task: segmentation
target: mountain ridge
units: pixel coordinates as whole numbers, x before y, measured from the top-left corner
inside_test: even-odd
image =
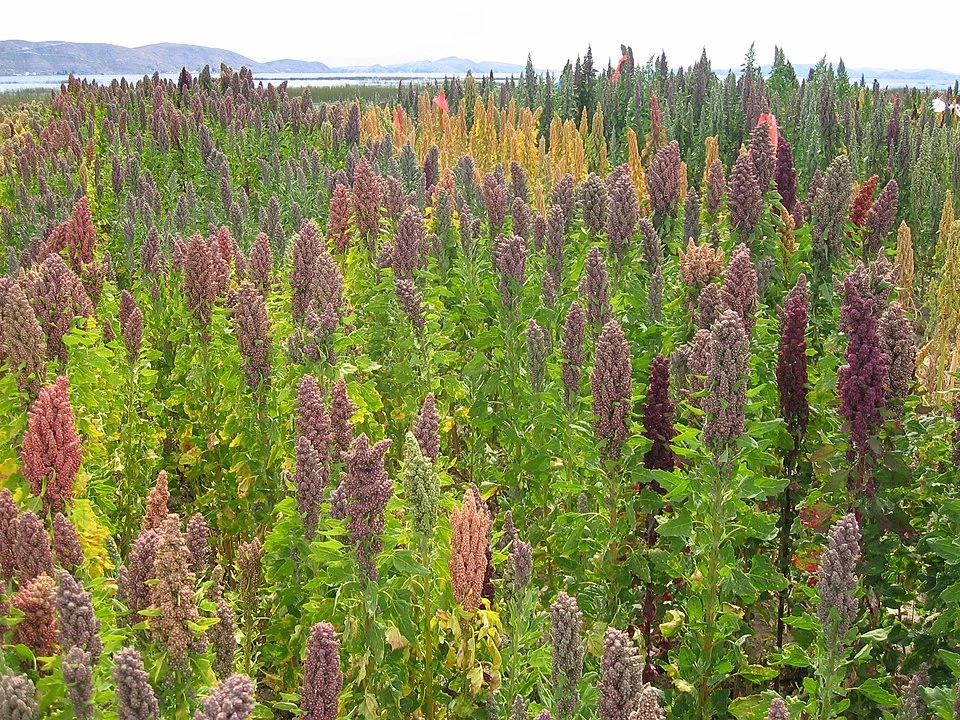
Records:
[[[433,61],[423,60],[387,65],[380,64],[332,67],[323,62],[292,59],[282,59],[260,62],[226,49],[174,43],[160,43],[131,48],[105,43],[75,43],[67,41],[25,41],[13,39],[0,41],[0,75],[14,76],[37,75],[74,75],[176,73],[183,67],[195,72],[205,65],[217,70],[222,62],[234,68],[246,66],[255,73],[321,73],[332,72],[355,73],[373,72],[388,73],[465,73],[469,70],[475,73],[518,73],[524,70],[523,65],[491,61],[475,62],[471,60],[452,56]]]

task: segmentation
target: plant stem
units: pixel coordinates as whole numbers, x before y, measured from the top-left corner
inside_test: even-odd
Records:
[[[714,634],[718,604],[719,568],[720,543],[722,542],[722,528],[720,517],[723,504],[723,474],[719,468],[711,473],[710,494],[709,498],[710,508],[708,523],[708,561],[706,583],[706,597],[704,602],[703,671],[698,681],[698,696],[697,719],[702,720],[708,717],[706,709],[710,694],[713,659],[715,644]]]
[[[427,720],[435,720],[435,704],[433,694],[433,659],[432,618],[431,598],[432,560],[429,540],[423,540],[421,547],[421,562],[427,570],[423,584],[424,636],[425,647],[424,652],[424,715]]]

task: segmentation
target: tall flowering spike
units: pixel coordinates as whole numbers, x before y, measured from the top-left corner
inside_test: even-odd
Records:
[[[318,273],[317,262],[319,256],[324,249],[319,234],[319,230],[313,220],[307,220],[302,225],[299,233],[294,237],[293,252],[293,270],[290,277],[291,291],[291,305],[294,321],[301,324],[311,301],[314,288],[318,281]]]
[[[765,720],[790,720],[790,714],[784,702],[781,698],[778,697],[773,699],[767,714]]]
[[[189,624],[199,621],[199,614],[194,594],[196,590],[196,577],[190,568],[191,556],[181,529],[179,517],[175,514],[169,514],[159,531],[153,571],[157,584],[150,588],[151,606],[162,611],[159,615],[150,618],[150,629],[154,640],[166,650],[168,662],[173,669],[181,670],[186,668],[188,654],[193,637]]]
[[[630,349],[623,332],[616,320],[610,320],[603,328],[597,344],[594,367],[591,379],[595,437],[603,447],[603,452],[608,458],[615,459],[619,457],[621,447],[628,434],[628,423],[632,403],[631,392],[631,360]]]
[[[794,165],[790,143],[781,135],[778,140],[774,178],[776,187],[784,207],[791,216],[795,215],[797,199],[797,175]]]
[[[16,556],[15,551],[19,511],[11,492],[8,488],[3,488],[0,492],[0,570],[3,580],[8,580],[13,577],[16,566]]]
[[[268,295],[273,282],[273,253],[268,236],[264,233],[258,233],[250,253],[249,265],[250,269],[249,273],[250,279],[264,296]]]
[[[143,530],[158,530],[166,520],[169,512],[168,507],[170,496],[168,481],[168,473],[162,469],[158,474],[155,484],[147,496],[146,509],[143,526]]]
[[[528,710],[527,705],[522,696],[518,694],[515,698],[513,703],[507,720],[528,720]]]
[[[53,655],[57,637],[54,596],[55,590],[55,581],[49,575],[43,574],[21,584],[18,591],[11,601],[11,606],[22,612],[24,616],[14,629],[13,642],[23,644],[30,648],[36,657],[45,657]]]
[[[517,297],[522,290],[526,280],[526,268],[528,253],[526,241],[521,237],[515,235],[509,237],[499,236],[495,240],[493,250],[493,260],[498,273],[498,287],[504,303],[507,307],[512,307]]]
[[[113,676],[116,688],[118,720],[159,720],[159,706],[153,689],[150,685],[148,676],[144,669],[141,656],[133,647],[120,649],[114,656]]]
[[[752,263],[749,250],[746,245],[740,244],[734,252],[726,271],[721,296],[725,309],[734,311],[740,316],[748,336],[752,332],[755,322],[754,314],[757,306],[757,290],[758,282],[757,273]]]
[[[872,207],[874,194],[879,180],[879,175],[873,175],[862,185],[853,200],[850,210],[849,221],[858,228],[862,228],[869,210]]]
[[[644,435],[654,443],[643,457],[645,468],[672,471],[676,463],[674,454],[671,448],[671,441],[677,434],[673,424],[674,406],[670,399],[669,390],[670,383],[669,366],[663,355],[659,353],[651,362],[648,386],[647,399],[643,406],[643,419]]]
[[[510,552],[504,572],[505,585],[509,596],[515,598],[520,598],[529,584],[532,576],[532,548],[531,544],[516,538],[510,543]]]
[[[588,251],[584,267],[584,273],[579,288],[579,294],[586,299],[586,319],[594,336],[611,318],[611,309],[609,295],[609,283],[606,265],[598,248],[593,246]]]
[[[550,349],[550,341],[546,329],[537,323],[532,317],[528,322],[526,334],[527,370],[532,389],[536,392],[542,388],[545,374],[545,362]]]
[[[642,218],[639,222],[639,226],[643,239],[643,250],[644,262],[648,273],[653,274],[657,267],[661,266],[663,262],[663,245],[655,227],[651,221],[647,218]]]
[[[255,704],[253,683],[247,675],[235,674],[222,681],[206,698],[203,703],[203,709],[195,714],[194,720],[246,720],[252,714]]]
[[[77,272],[81,267],[93,263],[96,233],[93,225],[89,201],[86,197],[81,197],[76,203],[66,224],[66,242],[71,264]]]
[[[744,432],[744,406],[749,375],[750,349],[748,336],[739,315],[731,310],[725,310],[710,331],[711,362],[708,377],[709,394],[705,399],[705,409],[707,416],[703,430],[704,440],[716,458],[720,458]]]
[[[158,275],[162,272],[162,261],[160,237],[156,226],[151,226],[147,233],[141,246],[140,255],[141,266],[140,269],[143,277],[154,277]]]
[[[26,511],[20,517],[16,525],[16,538],[14,544],[14,557],[16,565],[16,574],[18,581],[21,585],[41,575],[52,575],[53,569],[52,556],[49,537],[40,518],[31,511]]]
[[[73,647],[63,653],[62,669],[64,681],[68,689],[68,696],[73,710],[74,716],[77,720],[90,720],[95,715],[92,701],[93,693],[93,664],[90,653],[79,647]],[[21,718],[26,716],[21,714],[7,715],[0,709],[0,717],[14,717]]]
[[[507,195],[507,188],[502,184],[493,173],[487,173],[483,179],[483,199],[487,214],[491,236],[502,231],[506,215]]]
[[[888,369],[888,388],[889,396],[902,401],[908,397],[915,370],[917,349],[911,324],[899,302],[895,301],[889,306],[880,319],[878,330],[881,342],[881,349],[886,358]]]
[[[72,498],[74,481],[82,459],[82,450],[79,436],[76,431],[73,413],[70,404],[68,379],[60,375],[54,384],[41,389],[30,410],[26,432],[21,447],[22,472],[34,495],[43,495],[45,509],[59,511]]]
[[[707,179],[706,208],[708,215],[715,220],[722,204],[722,200],[727,191],[727,185],[723,165],[719,158],[715,158],[708,168]]]
[[[424,455],[434,462],[438,459],[440,451],[439,424],[439,417],[437,412],[434,393],[426,394],[422,407],[413,424],[413,432]]]
[[[308,438],[301,436],[296,440],[296,469],[294,477],[298,510],[303,518],[307,539],[311,540],[315,535],[319,520],[319,506],[326,481],[326,474],[323,469],[319,456],[315,448]]]
[[[262,561],[264,552],[261,542],[257,537],[248,542],[242,543],[237,547],[237,563],[240,605],[243,607],[256,608],[258,603],[258,591],[263,578]]]
[[[840,414],[848,423],[853,451],[862,460],[872,453],[869,442],[881,423],[881,412],[887,403],[886,390],[888,363],[883,353],[871,301],[861,295],[852,279],[848,277],[844,282],[845,299],[841,311],[841,327],[848,336],[848,345],[844,354],[847,364],[837,369],[837,390],[841,400]]]
[[[775,174],[776,164],[776,149],[772,145],[767,122],[760,122],[752,133],[749,151],[753,163],[761,193],[765,191]]]
[[[716,249],[708,244],[698,245],[691,240],[687,245],[686,251],[680,248],[680,275],[682,282],[692,288],[701,288],[708,284],[712,278],[720,276],[723,270],[724,256],[722,249]]]
[[[221,566],[216,566],[213,572],[213,582],[214,590],[212,597],[216,604],[216,617],[220,621],[207,632],[215,655],[213,666],[214,671],[218,677],[228,677],[233,671],[237,647],[235,614],[230,604],[223,596],[222,586],[223,570]]]
[[[402,477],[404,492],[410,511],[411,525],[415,531],[427,537],[433,537],[439,505],[440,482],[439,475],[429,457],[422,451],[422,447],[413,432],[408,432],[405,438]]]
[[[466,612],[471,612],[479,606],[487,567],[487,552],[489,544],[490,519],[485,509],[480,507],[481,501],[472,487],[468,487],[461,507],[453,509],[451,515],[451,553],[449,564],[452,591],[455,598]]]
[[[584,349],[586,317],[579,302],[575,299],[571,304],[565,318],[561,343],[562,365],[562,377],[564,385],[564,397],[566,406],[570,408],[579,397],[580,389],[580,384],[585,358]]]
[[[510,174],[513,196],[520,199],[525,202],[528,200],[527,175],[520,163],[515,160],[510,164]]]
[[[686,240],[691,238],[698,241],[700,236],[700,201],[695,187],[689,187],[684,205],[684,223],[683,236]]]
[[[29,299],[37,319],[46,335],[46,342],[48,357],[58,359],[62,364],[67,362],[67,348],[62,339],[69,331],[75,319],[90,317],[93,313],[93,306],[81,280],[63,261],[58,254],[51,254],[42,263],[36,271],[31,272],[25,285],[24,290]]]
[[[350,239],[351,207],[348,190],[344,185],[338,184],[334,189],[330,201],[327,237],[332,242],[336,252],[343,254],[349,249]]]
[[[158,540],[157,532],[153,530],[145,530],[140,533],[131,550],[125,566],[121,567],[119,575],[119,585],[122,597],[128,608],[135,612],[145,609],[150,606],[150,587],[146,583],[154,577],[154,565]]]
[[[350,542],[354,546],[360,566],[371,580],[378,576],[375,560],[383,545],[381,536],[384,528],[386,506],[394,492],[394,485],[384,466],[384,455],[393,442],[387,438],[371,445],[366,435],[362,433],[355,440],[352,449],[344,454],[345,470],[340,483],[333,495],[333,505],[340,517],[348,518],[347,527]]]
[[[143,335],[143,315],[131,293],[126,289],[122,291],[119,310],[119,317],[123,339],[128,355],[128,359],[132,364],[139,356]]]
[[[197,323],[204,331],[210,325],[213,309],[219,288],[212,246],[200,234],[194,234],[188,243],[184,265],[183,285],[188,307]]]
[[[34,394],[39,391],[45,376],[46,338],[26,295],[17,282],[11,282],[5,296],[0,296],[0,363],[5,362],[10,369],[17,373],[18,388]]]
[[[408,318],[416,334],[422,334],[425,328],[426,321],[423,308],[423,294],[413,281],[401,278],[395,280],[394,287],[399,307]]]
[[[39,711],[36,700],[36,688],[28,676],[15,674],[10,669],[6,669],[0,675],[0,717],[7,718],[11,720],[37,720],[39,716]]]
[[[559,287],[563,280],[565,237],[565,222],[563,209],[558,205],[552,205],[548,212],[546,228],[546,257],[545,262],[547,271],[550,275],[555,287]]]
[[[531,222],[529,206],[519,197],[515,197],[511,206],[511,213],[512,223],[511,228],[512,234],[527,238],[530,234],[530,226]]]
[[[896,180],[891,179],[884,187],[877,199],[867,213],[864,223],[864,241],[872,252],[879,250],[883,245],[896,218],[899,202],[899,186]]]
[[[325,463],[329,462],[332,440],[331,421],[326,409],[324,399],[316,379],[313,375],[305,374],[302,378],[297,388],[295,424],[297,435],[306,437],[316,451],[321,462]]]
[[[780,403],[781,414],[785,421],[788,429],[796,437],[802,436],[806,429],[809,419],[808,390],[808,361],[806,353],[807,345],[805,337],[809,307],[809,296],[806,276],[801,274],[795,285],[787,294],[780,312],[780,321],[781,325],[776,372],[776,377]]]
[[[382,180],[366,156],[360,160],[355,173],[353,181],[353,211],[357,229],[369,253],[373,252],[380,229],[380,213],[382,198]]]
[[[346,382],[342,377],[332,383],[330,394],[331,395],[329,416],[333,441],[333,451],[332,458],[333,462],[338,462],[343,453],[350,449],[354,441],[351,419],[358,409],[356,405],[349,397],[346,390]]]
[[[263,295],[249,281],[244,281],[236,292],[231,294],[231,302],[230,315],[243,361],[246,383],[252,389],[262,388],[269,384],[271,368],[271,342],[269,322]]]
[[[697,304],[697,308],[694,317],[694,323],[697,328],[702,329],[709,329],[718,318],[723,308],[723,301],[720,287],[715,283],[709,283],[701,291],[698,297]]]
[[[553,717],[550,712],[546,709],[542,709],[538,715],[536,716],[535,720],[553,720]]]
[[[628,720],[631,712],[636,706],[642,685],[642,664],[637,648],[626,634],[614,628],[608,628],[605,634],[601,662],[597,710],[599,720]]]
[[[810,210],[812,217],[811,239],[814,254],[822,268],[828,268],[841,253],[850,200],[852,185],[852,170],[847,156],[839,154],[830,165],[823,179],[823,186],[818,189]]]
[[[209,543],[211,532],[204,517],[201,513],[195,513],[188,522],[185,538],[190,555],[191,569],[198,578],[205,572],[210,561],[210,550]]]
[[[827,646],[837,646],[856,621],[858,606],[856,595],[858,580],[855,569],[860,552],[861,532],[856,516],[849,513],[832,526],[828,534],[828,543],[822,554],[818,574],[819,603],[817,612]]]
[[[637,194],[628,165],[624,164],[613,170],[607,177],[606,188],[609,197],[606,222],[607,234],[611,253],[619,263],[623,261],[629,248],[631,238],[636,228],[638,217],[638,205]]]
[[[89,652],[93,665],[97,664],[102,648],[102,642],[99,636],[100,622],[95,616],[90,592],[85,591],[81,583],[68,572],[62,569],[58,571],[55,604],[58,618],[57,625],[60,646],[64,654],[72,647],[78,647]]]
[[[312,628],[308,639],[304,664],[304,674],[301,692],[301,708],[305,720],[335,720],[338,715],[339,696],[343,683],[343,675],[340,664],[339,650],[340,644],[339,638],[331,623],[316,623]]]
[[[758,224],[761,216],[763,205],[763,199],[762,192],[753,163],[753,159],[748,152],[740,155],[734,165],[730,179],[728,205],[730,212],[730,224],[737,231],[740,238],[745,241],[749,238]]]
[[[657,152],[646,175],[647,190],[656,216],[659,220],[666,216],[675,216],[680,196],[681,170],[681,158],[679,144],[675,139]]]
[[[564,231],[570,230],[569,229],[574,217],[574,212],[576,204],[575,185],[575,181],[572,174],[566,173],[554,187],[551,196],[551,204],[562,208],[564,220]]]
[[[603,230],[606,221],[608,197],[607,189],[600,177],[592,173],[578,186],[578,202],[583,220],[583,225],[594,238]]]
[[[57,561],[64,567],[74,570],[83,564],[84,558],[83,552],[77,532],[70,520],[61,513],[57,512],[53,522],[54,540],[53,545]]]
[[[408,207],[399,219],[393,239],[392,266],[397,279],[414,280],[414,272],[425,266],[426,256],[426,248],[425,244],[426,230],[421,212],[417,207]]]
[[[641,689],[638,696],[636,707],[629,716],[629,720],[667,720],[667,716],[660,703],[660,697],[656,688],[651,685],[644,685]]]

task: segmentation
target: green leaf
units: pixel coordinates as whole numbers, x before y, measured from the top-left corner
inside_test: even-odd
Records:
[[[665,537],[677,537],[689,539],[693,532],[692,519],[689,511],[684,510],[677,515],[668,519],[659,525],[657,529],[658,534]]]
[[[899,702],[898,698],[894,694],[883,688],[876,678],[867,678],[860,686],[853,688],[871,700],[881,705],[888,707],[894,707],[898,706]]]

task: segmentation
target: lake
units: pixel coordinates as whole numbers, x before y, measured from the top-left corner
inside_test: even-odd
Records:
[[[395,86],[400,82],[420,82],[441,81],[446,77],[451,77],[457,73],[276,73],[260,74],[254,73],[254,82],[272,83],[276,85],[286,81],[289,87],[336,87],[348,85]],[[46,76],[0,76],[0,92],[20,90],[56,90],[68,79],[66,75]],[[84,78],[102,85],[109,85],[114,79],[119,80],[124,74],[115,75],[89,75]],[[179,72],[159,75],[164,79],[178,80]],[[136,82],[144,77],[127,75],[128,82]],[[506,79],[508,75],[495,73],[494,77],[499,80]]]

